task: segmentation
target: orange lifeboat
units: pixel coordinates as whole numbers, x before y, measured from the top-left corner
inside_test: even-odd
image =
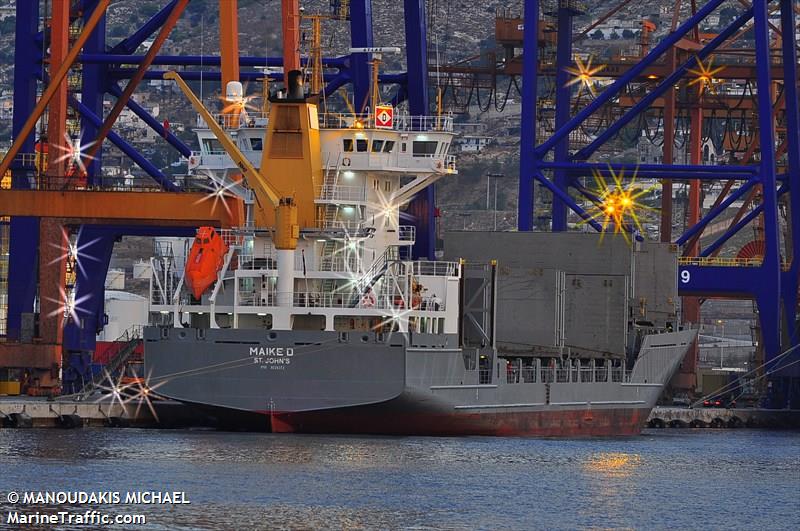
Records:
[[[224,263],[224,258],[228,251],[228,247],[213,227],[200,227],[198,231],[188,257],[185,268],[185,277],[187,285],[195,299],[200,299],[202,295],[216,280],[218,274]]]

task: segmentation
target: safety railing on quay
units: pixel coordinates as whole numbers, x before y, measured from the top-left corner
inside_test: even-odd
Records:
[[[713,266],[730,267],[757,267],[762,265],[763,259],[759,257],[749,258],[710,257],[680,257],[678,260],[679,265]]]

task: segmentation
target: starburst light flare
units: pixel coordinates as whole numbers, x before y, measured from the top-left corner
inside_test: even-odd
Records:
[[[237,196],[231,190],[239,184],[235,181],[225,182],[225,178],[218,178],[210,172],[204,172],[209,181],[208,184],[200,184],[201,187],[209,192],[201,198],[197,200],[194,204],[198,204],[209,200],[213,200],[212,211],[216,211],[217,203],[221,202],[228,215],[232,215],[226,199]]]
[[[592,68],[592,57],[588,58],[585,64],[579,56],[574,59],[578,68],[566,67],[564,69],[574,77],[564,85],[567,87],[580,83],[579,92],[585,87],[593,97],[597,95],[594,86],[595,76],[600,72],[606,68],[605,63]]]
[[[697,59],[698,67],[697,69],[688,69],[688,72],[696,77],[688,83],[688,86],[698,85],[699,95],[702,95],[706,88],[714,94],[716,94],[716,90],[714,86],[714,76],[724,70],[726,66],[720,66],[713,69],[713,57],[710,57],[707,64],[704,64],[702,60]]]
[[[257,107],[250,102],[258,97],[254,95],[237,97],[233,98],[229,98],[223,95],[218,98],[224,102],[225,106],[222,111],[222,114],[230,114],[238,117],[241,116],[244,120],[248,120],[248,110],[253,111],[258,111]],[[246,94],[247,90],[246,84],[243,89],[243,94]]]
[[[589,191],[596,196],[596,200],[588,212],[590,219],[599,223],[602,227],[600,242],[611,227],[615,235],[621,234],[627,243],[632,243],[628,233],[635,227],[639,232],[643,232],[639,217],[645,210],[653,211],[658,210],[638,202],[638,199],[651,193],[658,186],[642,187],[636,183],[637,169],[628,183],[624,182],[624,169],[618,173],[609,165],[609,172],[612,178],[610,185],[598,170],[594,172],[595,188]],[[582,225],[590,220],[581,220]]]
[[[71,319],[78,326],[80,326],[80,318],[79,314],[86,314],[90,313],[81,307],[82,304],[92,298],[92,294],[86,294],[76,300],[72,290],[68,291],[62,286],[59,285],[60,299],[54,299],[49,297],[45,297],[48,301],[58,304],[58,308],[48,314],[48,317],[55,317],[61,315],[63,316],[62,326],[66,326]]]
[[[101,262],[100,258],[92,255],[87,250],[102,239],[99,237],[79,245],[77,241],[71,240],[69,232],[66,228],[62,227],[62,237],[61,242],[66,242],[66,244],[49,242],[49,245],[59,250],[62,254],[50,261],[47,265],[53,265],[63,260],[74,261],[84,278],[88,277],[83,260],[87,260],[97,262]]]
[[[152,368],[145,378],[139,378],[134,369],[133,372],[135,381],[129,387],[133,392],[125,401],[126,404],[136,401],[136,408],[134,414],[134,418],[138,417],[142,404],[146,405],[156,422],[160,422],[156,411],[153,405],[152,400],[155,395],[154,391],[159,387],[167,383],[167,380],[163,380],[155,384],[151,384],[152,374]]]
[[[85,161],[91,162],[95,157],[88,155],[88,151],[97,141],[93,141],[86,144],[81,144],[81,140],[80,136],[74,139],[69,136],[69,134],[65,133],[65,145],[55,144],[53,146],[65,153],[55,159],[56,164],[67,160],[72,167],[77,167],[83,175],[87,172]]]

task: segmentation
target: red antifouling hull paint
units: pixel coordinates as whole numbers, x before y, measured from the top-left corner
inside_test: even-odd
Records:
[[[639,434],[649,414],[649,409],[562,410],[518,412],[456,413],[448,414],[415,412],[411,414],[388,413],[376,408],[375,412],[363,411],[334,410],[290,413],[274,412],[270,414],[272,431],[278,433],[324,433],[453,436],[476,435],[554,437],[627,436]]]

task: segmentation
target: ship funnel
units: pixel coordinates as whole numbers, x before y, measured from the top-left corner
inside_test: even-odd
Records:
[[[243,87],[240,81],[229,81],[226,86],[226,100],[231,101],[239,101],[243,99]]]
[[[303,75],[301,71],[297,70],[291,70],[288,74],[288,86],[286,87],[287,93],[287,99],[292,100],[304,100],[305,98]]]

